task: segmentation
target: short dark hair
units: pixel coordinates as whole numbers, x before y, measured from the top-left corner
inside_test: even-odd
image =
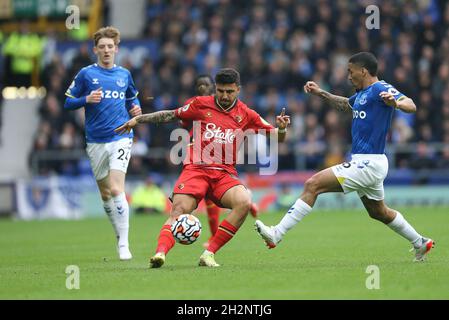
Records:
[[[230,84],[234,83],[238,86],[240,86],[240,76],[239,72],[234,69],[230,68],[223,68],[216,74],[215,79],[215,83],[220,84]]]
[[[375,55],[369,52],[359,52],[349,58],[349,63],[352,63],[367,69],[371,76],[377,76],[378,63],[376,58]]]
[[[211,82],[212,83],[214,82],[212,78],[209,74],[201,74],[197,76],[195,80],[195,85],[198,86],[198,84],[199,80],[204,78],[208,78]]]

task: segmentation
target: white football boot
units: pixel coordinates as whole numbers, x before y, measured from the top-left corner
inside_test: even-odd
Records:
[[[165,254],[162,252],[158,252],[152,257],[150,259],[149,267],[152,268],[160,268],[165,262]]]
[[[205,250],[201,256],[200,255],[199,266],[214,267],[219,267],[220,265],[216,262],[214,257],[214,253]]]
[[[118,249],[119,258],[121,261],[125,261],[130,260],[132,259],[132,255],[129,249],[129,247],[122,245],[123,246],[119,246]]]
[[[266,226],[262,221],[256,219],[255,224],[255,229],[259,234],[265,242],[269,249],[272,249],[276,247],[278,243],[282,240],[282,238],[281,234],[277,231],[275,227],[271,226],[271,227]]]
[[[426,256],[430,251],[431,249],[435,247],[435,241],[431,239],[423,238],[422,237],[422,242],[421,246],[412,248],[410,251],[415,251],[415,255],[414,262],[424,261],[426,257]]]

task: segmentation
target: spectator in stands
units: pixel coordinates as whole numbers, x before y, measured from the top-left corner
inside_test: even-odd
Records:
[[[73,78],[80,69],[93,63],[93,60],[90,53],[92,51],[89,47],[89,46],[88,42],[82,42],[77,53],[74,57],[71,64],[70,68],[68,72],[68,77],[69,79],[73,79]]]
[[[185,97],[191,96],[189,81],[201,73],[214,74],[219,67],[239,65],[242,71],[242,99],[263,116],[269,116],[273,110],[285,105],[291,114],[295,140],[283,145],[281,150],[280,169],[316,170],[326,161],[335,161],[340,155],[327,147],[339,144],[343,154],[350,139],[350,116],[330,110],[318,99],[302,97],[301,88],[307,79],[312,79],[326,89],[342,96],[351,96],[353,92],[347,80],[346,61],[352,53],[362,50],[372,51],[378,56],[380,76],[384,81],[395,83],[405,95],[416,98],[418,110],[414,116],[395,112],[393,130],[389,139],[395,143],[449,141],[449,3],[445,1],[383,2],[380,30],[366,30],[363,19],[366,1],[341,0],[337,1],[326,0],[305,2],[265,0],[250,0],[239,3],[238,10],[233,1],[170,2],[153,0],[146,5],[147,23],[142,35],[154,48],[149,56],[137,70],[135,78],[143,107],[150,112],[181,104]],[[46,69],[45,87],[60,100],[61,74],[68,74],[59,57],[55,57]],[[173,126],[151,127],[138,138],[150,148],[159,147],[167,149],[167,141]],[[167,165],[163,159],[145,159],[144,164],[168,172],[177,171],[177,166]],[[82,137],[82,119],[73,112],[70,121],[76,124],[76,132]],[[418,160],[409,152],[401,155],[395,165]],[[51,135],[59,137],[62,129],[59,124]],[[129,57],[124,57],[130,64],[135,61]],[[50,139],[49,147],[53,147],[55,139]],[[62,78],[71,79],[72,74]],[[89,56],[81,53],[80,58]],[[144,100],[151,95],[154,99]],[[129,169],[134,170],[131,162]],[[297,161],[290,161],[295,156]]]
[[[414,182],[418,184],[424,184],[428,182],[429,175],[427,170],[436,168],[436,155],[434,151],[428,146],[426,142],[420,141],[417,146],[416,152],[412,157],[409,163],[409,167],[417,171],[414,177]]]
[[[23,21],[20,25],[20,32],[14,32],[7,38],[3,47],[3,52],[6,57],[9,58],[7,67],[9,70],[9,75],[6,79],[6,85],[19,87],[23,86],[27,87],[32,85],[32,78],[33,72],[38,72],[39,65],[44,45],[44,41],[37,34],[30,32],[29,24],[27,21]]]
[[[438,159],[436,165],[437,168],[442,169],[447,171],[449,168],[449,145],[446,145],[441,153],[438,157]]]
[[[155,184],[151,176],[148,176],[145,181],[145,183],[137,187],[133,192],[131,198],[131,206],[134,212],[138,214],[151,214],[155,213],[159,214],[165,212],[166,202],[167,198],[163,191]]]

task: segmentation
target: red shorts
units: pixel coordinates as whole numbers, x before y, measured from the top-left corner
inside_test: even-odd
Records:
[[[196,200],[198,204],[205,197],[213,201],[218,207],[224,207],[221,203],[221,199],[225,192],[231,188],[238,185],[243,185],[241,181],[235,176],[223,170],[196,168],[184,168],[175,184],[173,191],[173,194],[185,194],[192,195]]]

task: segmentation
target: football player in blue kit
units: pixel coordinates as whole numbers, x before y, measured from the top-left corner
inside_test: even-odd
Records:
[[[130,157],[133,136],[132,132],[122,135],[117,135],[114,131],[118,126],[141,113],[140,103],[137,97],[138,93],[131,75],[128,70],[114,64],[115,55],[118,51],[120,36],[119,30],[113,27],[105,27],[98,30],[94,35],[94,52],[97,57],[97,63],[88,66],[81,69],[66,92],[65,109],[72,110],[84,107],[85,117],[86,150],[103,202],[103,207],[113,226],[117,240],[117,249],[120,260],[130,260],[132,255],[129,249],[128,235],[129,229],[129,208],[125,193],[125,177]]]
[[[255,229],[261,236],[269,248],[274,248],[282,239],[285,234],[305,216],[310,213],[319,194],[330,192],[342,192],[347,193],[356,191],[371,218],[381,221],[412,244],[415,254],[414,261],[422,261],[434,245],[434,241],[421,235],[408,223],[400,212],[386,206],[384,202],[384,191],[383,182],[388,172],[388,162],[385,152],[386,138],[395,108],[407,113],[416,113],[416,107],[412,99],[408,98],[386,82],[378,79],[377,74],[377,58],[369,52],[361,52],[350,57],[348,65],[348,79],[356,89],[356,93],[349,98],[334,95],[321,89],[315,82],[309,81],[304,87],[305,92],[320,97],[330,105],[344,112],[352,112],[353,116],[352,127],[352,157],[350,161],[323,170],[317,173],[305,182],[303,191],[299,198],[276,226],[267,227],[259,219],[255,223]]]

